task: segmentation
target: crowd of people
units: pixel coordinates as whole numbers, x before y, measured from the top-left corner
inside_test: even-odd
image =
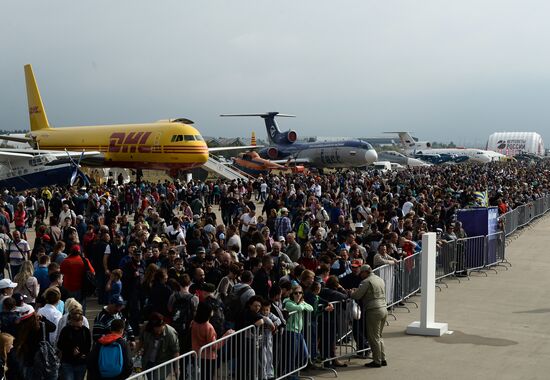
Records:
[[[396,263],[420,250],[422,234],[438,230],[443,240],[466,236],[456,217],[456,210],[480,205],[479,192],[490,205],[498,206],[500,214],[548,194],[550,165],[543,160],[536,164],[515,162],[474,165],[433,166],[389,173],[353,170],[315,175],[294,174],[272,175],[245,183],[216,180],[203,182],[113,183],[87,188],[57,187],[19,193],[5,188],[0,201],[0,266],[6,270],[0,273],[0,366],[9,379],[29,379],[38,371],[48,374],[50,369],[37,365],[37,357],[45,354],[41,344],[48,341],[60,363],[61,379],[123,379],[137,366],[147,369],[213,342],[220,338],[253,325],[275,334],[288,334],[298,352],[331,367],[347,366],[334,356],[335,341],[322,342],[314,331],[305,346],[302,313],[311,312],[321,315],[335,312],[331,302],[357,299],[363,309],[363,318],[353,325],[353,337],[359,350],[373,349],[371,367],[386,365],[381,336],[385,307],[379,290],[379,284],[370,268]],[[264,349],[262,379],[274,378],[276,370],[269,346]],[[86,314],[88,300],[96,299],[103,309],[95,316]],[[216,347],[199,358],[204,363],[217,362]],[[35,243],[29,242],[32,229]],[[315,329],[324,329],[321,322]]]

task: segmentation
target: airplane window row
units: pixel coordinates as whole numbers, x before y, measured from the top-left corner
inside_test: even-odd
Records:
[[[171,142],[192,141],[204,141],[203,137],[200,135],[173,135],[171,139]]]

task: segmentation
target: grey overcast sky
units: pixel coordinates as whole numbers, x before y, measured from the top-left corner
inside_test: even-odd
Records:
[[[546,146],[550,146],[550,2],[529,0],[323,1],[318,0],[150,1],[127,0],[107,1],[28,1],[3,0],[0,11],[0,129],[28,129],[23,64],[32,63],[51,125],[56,126],[147,122],[164,118],[186,117],[194,121],[204,136],[248,136],[253,129],[261,139],[266,137],[261,119],[221,119],[218,114],[278,111],[298,115],[296,119],[280,120],[281,129],[293,128],[301,135],[375,137],[385,131],[408,130],[421,139],[482,146],[493,131],[536,131],[544,137]]]

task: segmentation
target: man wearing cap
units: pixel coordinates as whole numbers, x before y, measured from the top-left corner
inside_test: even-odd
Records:
[[[274,228],[274,238],[278,240],[280,236],[284,237],[292,231],[291,222],[290,218],[288,216],[289,212],[287,208],[283,207],[280,211],[280,216],[276,217]]]
[[[124,320],[121,312],[126,305],[126,301],[119,295],[114,295],[109,299],[109,303],[101,310],[94,320],[94,324],[92,333],[93,341],[96,342],[103,336],[109,334],[111,325],[114,320],[119,319]],[[134,332],[130,324],[126,323],[123,338],[128,342],[129,342],[132,348],[135,347],[135,337]]]
[[[361,302],[363,307],[363,311],[362,319],[365,325],[369,344],[372,351],[373,361],[364,365],[367,367],[372,367],[377,368],[387,365],[384,349],[384,343],[382,337],[383,330],[387,317],[387,308],[385,292],[385,285],[383,280],[373,273],[370,265],[363,265],[360,269],[360,275],[363,280],[360,285],[355,291],[350,294],[352,298]]]

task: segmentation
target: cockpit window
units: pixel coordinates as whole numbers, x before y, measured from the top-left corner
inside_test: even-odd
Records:
[[[171,142],[192,141],[204,141],[203,137],[200,135],[173,135],[171,139]]]

